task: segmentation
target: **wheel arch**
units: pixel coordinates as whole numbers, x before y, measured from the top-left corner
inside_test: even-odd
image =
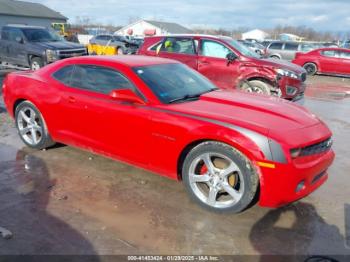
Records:
[[[260,81],[272,86],[273,88],[275,85],[275,84],[274,80],[267,77],[255,75],[254,75],[247,77],[247,78],[240,81],[239,85],[240,89],[246,82],[255,81]]]
[[[30,102],[28,99],[22,98],[17,98],[13,104],[12,112],[10,112],[14,115],[12,116],[15,116],[16,109],[19,105],[20,104],[25,101],[29,101]]]

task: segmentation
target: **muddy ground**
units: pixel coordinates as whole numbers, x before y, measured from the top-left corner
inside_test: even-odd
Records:
[[[350,135],[350,80],[346,79],[317,76],[309,79],[305,106],[322,118],[334,132],[334,147],[337,157],[329,172],[330,176],[325,185],[306,198],[285,208],[275,209],[267,209],[256,206],[238,215],[221,215],[208,212],[191,202],[181,184],[131,166],[67,146],[59,146],[46,151],[36,151],[26,148],[19,139],[12,120],[8,116],[3,106],[0,96],[0,225],[13,233],[12,239],[7,240],[0,238],[0,254],[135,254],[237,254],[241,255],[284,254],[299,254],[350,255]]]

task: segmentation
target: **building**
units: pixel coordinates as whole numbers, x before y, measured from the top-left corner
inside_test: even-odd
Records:
[[[242,34],[242,39],[244,40],[249,39],[253,39],[257,40],[262,41],[268,37],[269,35],[269,34],[263,31],[258,29],[256,29],[243,33]]]
[[[140,20],[138,21],[126,26],[115,32],[115,34],[122,35],[145,36],[157,35],[180,34],[192,33],[193,32],[189,29],[176,23],[165,22],[148,20]]]
[[[21,24],[39,26],[47,27],[50,28],[52,23],[66,23],[68,19],[61,14],[41,4],[21,1],[11,0],[0,0],[0,27],[10,24]]]
[[[283,33],[279,35],[279,39],[283,41],[303,41],[304,39],[305,38],[292,34],[287,33]]]

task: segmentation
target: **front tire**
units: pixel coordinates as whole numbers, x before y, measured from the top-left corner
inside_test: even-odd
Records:
[[[213,141],[209,141],[200,144],[192,149],[188,154],[184,162],[182,170],[182,176],[186,189],[193,200],[206,209],[217,212],[223,212],[238,213],[247,208],[254,198],[256,194],[258,186],[258,177],[249,160],[241,152],[226,144]]]
[[[27,146],[36,149],[44,149],[52,146],[56,143],[51,139],[46,124],[39,110],[35,106],[35,105],[28,101],[24,101],[17,106],[15,112],[15,116],[16,126],[21,139]]]
[[[308,75],[315,75],[317,73],[318,69],[316,64],[310,62],[305,64],[304,64],[303,68],[305,69]]]
[[[38,70],[44,66],[44,64],[42,58],[38,57],[34,57],[32,58],[31,58],[30,62],[30,66],[31,70],[35,71]]]
[[[271,89],[272,89],[271,85],[259,80],[251,80],[253,81],[248,81],[242,84],[244,85],[241,86],[241,90],[245,91],[245,92],[262,94],[267,95],[271,95]]]

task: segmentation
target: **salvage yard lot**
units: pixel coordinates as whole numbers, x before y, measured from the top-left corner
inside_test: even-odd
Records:
[[[316,76],[309,79],[305,106],[325,121],[334,133],[334,149],[337,155],[336,159],[329,172],[330,176],[326,184],[305,199],[280,209],[264,209],[256,206],[239,215],[221,215],[208,212],[191,202],[181,184],[128,165],[67,146],[60,146],[44,151],[35,151],[24,147],[17,134],[13,124],[3,107],[2,96],[0,104],[0,196],[4,204],[0,205],[1,217],[1,226],[13,232],[13,238],[9,240],[0,239],[0,254],[185,254],[273,254],[337,254],[350,255],[350,187],[350,164],[348,160],[350,135],[350,79]]]

